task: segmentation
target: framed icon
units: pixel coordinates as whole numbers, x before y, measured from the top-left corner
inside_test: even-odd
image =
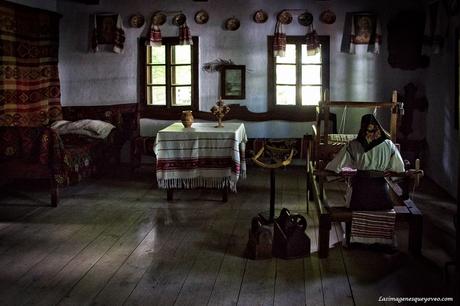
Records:
[[[228,65],[222,67],[221,72],[221,95],[222,99],[245,99],[245,65]]]

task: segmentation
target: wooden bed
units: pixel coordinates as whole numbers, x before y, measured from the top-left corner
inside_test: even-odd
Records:
[[[398,116],[403,113],[402,103],[397,101],[397,92],[394,90],[391,102],[365,102],[331,101],[327,99],[317,107],[317,121],[313,128],[313,134],[307,136],[307,196],[309,200],[314,200],[317,210],[319,222],[319,233],[318,254],[320,258],[328,257],[329,245],[329,238],[332,222],[346,222],[346,238],[349,243],[351,226],[351,210],[343,206],[334,206],[327,195],[326,177],[332,174],[323,170],[328,161],[350,140],[356,137],[356,135],[342,134],[329,134],[329,120],[324,120],[330,117],[330,107],[371,108],[383,108],[391,110],[390,128],[391,140],[396,143],[397,124]],[[420,254],[422,241],[422,214],[417,208],[414,202],[408,198],[407,189],[400,188],[401,183],[406,184],[407,177],[390,177],[386,179],[396,214],[396,222],[407,222],[409,226],[409,251],[416,255]]]

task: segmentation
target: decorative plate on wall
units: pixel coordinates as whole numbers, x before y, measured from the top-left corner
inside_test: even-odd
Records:
[[[152,17],[152,22],[153,24],[158,26],[163,25],[166,21],[166,15],[160,12],[156,12],[158,13],[154,13],[154,15]]]
[[[336,18],[336,16],[334,12],[328,9],[329,10],[326,10],[321,13],[319,18],[321,22],[325,23],[326,24],[332,24],[335,22]]]
[[[282,24],[290,24],[292,21],[292,16],[288,11],[284,10],[280,12],[277,17],[278,22],[280,22]]]
[[[129,25],[134,28],[139,28],[144,25],[145,19],[143,15],[139,14],[134,14],[136,15],[132,15],[129,20]]]
[[[268,17],[267,13],[266,12],[262,10],[259,10],[254,13],[253,20],[257,23],[265,23],[267,21]]]
[[[298,23],[304,26],[308,26],[312,24],[313,20],[313,16],[310,12],[306,11],[298,16]]]
[[[209,17],[208,13],[204,10],[199,10],[195,15],[194,19],[197,24],[204,24],[208,22],[209,18]]]
[[[174,16],[172,20],[172,23],[177,26],[181,26],[181,25],[185,24],[186,20],[186,16],[183,14],[179,14],[175,16]]]
[[[240,22],[237,18],[233,17],[227,19],[225,23],[225,29],[231,31],[236,31],[240,26]]]

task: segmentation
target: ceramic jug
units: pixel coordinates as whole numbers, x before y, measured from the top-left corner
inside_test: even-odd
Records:
[[[185,128],[187,128],[191,127],[194,119],[193,115],[191,110],[186,110],[188,111],[182,111],[181,119],[182,123],[183,124]]]

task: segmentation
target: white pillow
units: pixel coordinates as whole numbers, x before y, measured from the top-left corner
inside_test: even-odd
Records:
[[[107,122],[102,121],[98,120],[86,119],[75,121],[73,122],[64,120],[60,120],[55,122],[50,127],[54,129],[60,134],[78,134],[103,139],[107,137],[115,126]]]

